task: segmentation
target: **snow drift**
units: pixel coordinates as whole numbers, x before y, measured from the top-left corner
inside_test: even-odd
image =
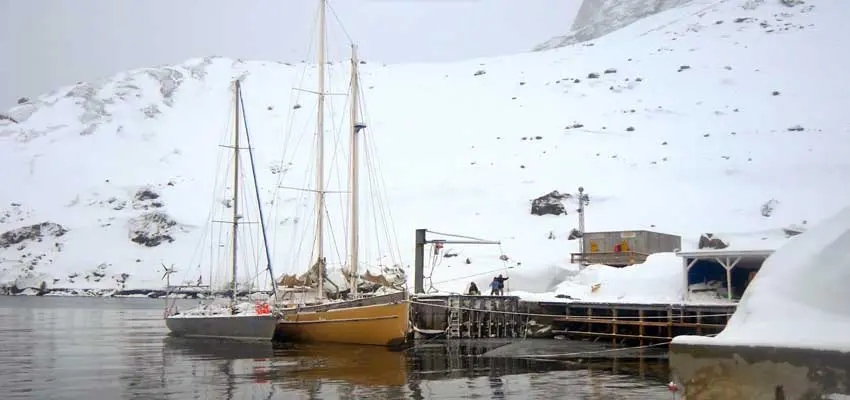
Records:
[[[850,280],[850,206],[836,215],[791,240],[769,257],[747,289],[724,330],[714,338],[681,336],[674,339],[674,343],[787,347],[850,351],[850,298],[847,285]]]

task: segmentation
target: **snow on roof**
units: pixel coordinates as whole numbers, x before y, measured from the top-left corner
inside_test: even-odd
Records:
[[[690,251],[676,252],[676,255],[685,258],[698,258],[729,257],[756,258],[766,258],[775,252],[771,249],[750,249],[746,250],[726,249],[698,249],[700,250]]]
[[[850,206],[833,217],[792,239],[784,246],[779,249],[765,262],[741,299],[737,309],[722,332],[716,338],[681,336],[673,340],[677,343],[804,348],[850,352],[850,338],[846,335],[850,328],[850,292],[846,291],[850,278]]]

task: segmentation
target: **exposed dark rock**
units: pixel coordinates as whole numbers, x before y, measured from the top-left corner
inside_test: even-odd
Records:
[[[604,71],[605,74],[612,74],[617,73],[617,69],[613,68],[609,68]]]
[[[804,131],[804,128],[800,125],[797,125],[787,128],[788,131]]]
[[[146,117],[149,118],[154,118],[159,114],[161,113],[158,106],[154,104],[145,107],[141,110]]]
[[[148,247],[155,247],[164,242],[173,243],[174,239],[171,233],[171,229],[178,224],[163,212],[151,212],[130,220],[130,240],[141,245]]]
[[[18,123],[19,122],[10,116],[0,113],[0,121],[4,120],[8,120],[14,123]]]
[[[571,195],[564,193],[565,194],[559,193],[557,190],[532,200],[531,211],[531,215],[557,215],[568,214],[562,200],[572,197]]]
[[[683,65],[681,66],[680,66],[678,71],[676,72],[682,72],[682,71],[690,69],[691,67],[687,65]]]
[[[698,247],[700,249],[723,249],[728,248],[729,244],[721,239],[716,237],[711,233],[705,233],[700,236]]]
[[[30,99],[26,97],[22,97],[17,100],[17,104],[22,104],[29,103],[30,101]]]
[[[486,71],[484,70],[479,70],[474,73],[474,76],[480,76],[486,74]]]
[[[778,203],[778,201],[774,199],[771,199],[763,204],[760,209],[761,215],[764,217],[770,217],[775,209],[775,207]]]
[[[156,199],[160,197],[157,193],[148,188],[138,190],[135,196],[135,199],[139,201],[151,200]]]
[[[600,77],[601,76],[597,73],[589,73],[587,77],[589,79],[596,79]]]
[[[58,224],[50,222],[41,222],[43,223],[28,226],[8,231],[0,235],[0,248],[7,248],[13,245],[19,244],[25,241],[30,240],[41,241],[44,236],[60,237],[69,231],[66,228]]]
[[[143,245],[147,247],[156,247],[164,241],[171,243],[174,241],[173,237],[167,234],[163,234],[151,235],[145,232],[135,232],[135,236],[130,240],[136,243]]]

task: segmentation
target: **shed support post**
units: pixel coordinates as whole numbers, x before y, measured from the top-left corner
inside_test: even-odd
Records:
[[[689,280],[688,276],[690,268],[699,260],[697,258],[691,259],[683,258],[684,270],[684,275],[683,279],[684,287],[684,301],[689,301]]]
[[[741,259],[740,255],[733,261],[731,261],[730,257],[727,257],[723,260],[716,258],[714,259],[723,266],[726,271],[727,289],[727,300],[732,302],[732,273],[731,275],[732,268],[734,268]]]

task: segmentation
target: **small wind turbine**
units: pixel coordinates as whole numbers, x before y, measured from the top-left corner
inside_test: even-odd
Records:
[[[170,315],[170,311],[168,306],[168,302],[169,292],[171,288],[170,281],[170,275],[177,271],[172,263],[170,268],[163,263],[161,263],[162,267],[164,271],[162,279],[166,279],[166,293],[164,297],[165,299],[166,307],[164,311],[164,317],[168,317]]]
[[[172,263],[171,268],[167,267],[164,263],[160,264],[162,265],[164,272],[162,279],[165,279],[166,281],[167,288],[170,288],[170,275],[177,272],[177,271]]]

